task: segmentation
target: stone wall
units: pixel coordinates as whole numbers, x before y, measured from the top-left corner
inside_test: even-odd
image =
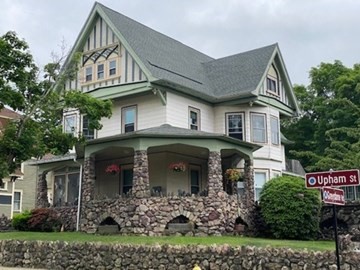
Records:
[[[63,229],[66,231],[75,231],[76,229],[76,223],[77,211],[77,207],[56,207],[55,210],[59,213],[61,222],[63,225]]]
[[[3,240],[0,244],[0,265],[10,267],[19,267],[53,269],[112,269],[116,270],[125,269],[155,269],[160,270],[171,269],[188,270],[193,268],[196,262],[202,270],[253,269],[285,270],[290,269],[316,269],[333,270],[337,269],[335,254],[331,251],[323,252],[303,251],[296,251],[289,249],[259,248],[253,247],[231,247],[227,245],[217,246],[172,246],[168,245],[144,246],[125,245],[117,244],[107,245],[96,243],[80,243],[25,241]],[[359,269],[360,261],[358,253],[342,253],[341,260],[341,269]]]
[[[186,197],[160,197],[138,198],[122,198],[87,202],[82,209],[81,217],[81,230],[88,232],[96,232],[100,223],[108,217],[114,219],[120,226],[120,233],[131,234],[154,235],[161,235],[165,233],[165,229],[168,222],[178,216],[182,215],[189,219],[195,226],[194,234],[199,235],[218,235],[226,233],[233,232],[235,220],[237,216],[239,205],[236,195],[232,196],[220,191],[216,197],[202,197],[198,196]]]
[[[12,225],[11,221],[8,217],[3,214],[0,217],[0,231],[7,231],[12,229]]]

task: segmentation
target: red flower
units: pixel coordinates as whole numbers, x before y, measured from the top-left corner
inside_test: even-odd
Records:
[[[172,163],[169,165],[169,169],[170,169],[176,172],[182,172],[186,170],[186,166],[184,162],[180,162],[176,163]]]
[[[113,174],[120,172],[120,168],[119,166],[115,164],[110,164],[112,165],[108,165],[105,170],[106,173]]]

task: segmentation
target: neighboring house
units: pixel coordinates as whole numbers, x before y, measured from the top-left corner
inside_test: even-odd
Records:
[[[21,168],[19,168],[7,178],[3,179],[0,185],[0,216],[3,214],[8,217],[12,218],[14,214],[19,213],[25,210],[29,210],[35,208],[35,199],[36,195],[35,191],[37,175],[36,170],[38,168],[31,166],[27,166],[26,164],[22,164]],[[0,109],[0,138],[1,140],[1,135],[9,122],[17,119],[21,116],[19,114],[7,108]]]
[[[163,234],[169,223],[191,221],[202,234],[220,234],[233,229],[235,220],[239,217],[251,226],[251,212],[262,188],[266,181],[285,172],[287,168],[283,145],[288,141],[280,133],[280,119],[297,116],[299,109],[284,62],[277,44],[218,59],[212,58],[96,2],[75,43],[69,59],[77,52],[82,52],[82,58],[76,80],[66,82],[66,89],[78,89],[100,99],[111,99],[113,103],[113,116],[109,119],[102,119],[103,128],[96,131],[89,129],[86,115],[81,115],[75,110],[69,110],[64,115],[64,132],[84,135],[88,140],[85,148],[77,148],[76,153],[33,162],[39,169],[38,195],[37,206],[45,206],[50,202],[53,206],[81,205],[81,215],[77,219],[82,231],[93,231],[110,219],[118,223],[122,232],[145,234]],[[224,173],[227,168],[237,168],[244,173],[244,185],[239,185],[240,200],[225,186]],[[120,172],[106,173],[111,165],[120,167]],[[173,168],[183,166],[186,170]]]

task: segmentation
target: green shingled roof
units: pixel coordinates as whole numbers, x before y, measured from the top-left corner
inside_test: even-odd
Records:
[[[272,45],[220,59],[214,59],[204,54],[150,28],[98,3],[96,3],[106,15],[128,43],[150,72],[152,76],[158,79],[157,83],[167,85],[171,84],[181,87],[184,92],[213,101],[236,96],[250,95],[252,91],[256,90],[266,70],[276,48],[277,44]]]

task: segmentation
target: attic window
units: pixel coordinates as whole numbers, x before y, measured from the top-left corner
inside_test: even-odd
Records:
[[[276,80],[271,78],[267,77],[267,91],[273,92],[275,93],[279,92],[277,90],[277,84]]]
[[[88,66],[90,67],[86,67],[85,74],[85,81],[87,82],[92,81],[92,66]]]

